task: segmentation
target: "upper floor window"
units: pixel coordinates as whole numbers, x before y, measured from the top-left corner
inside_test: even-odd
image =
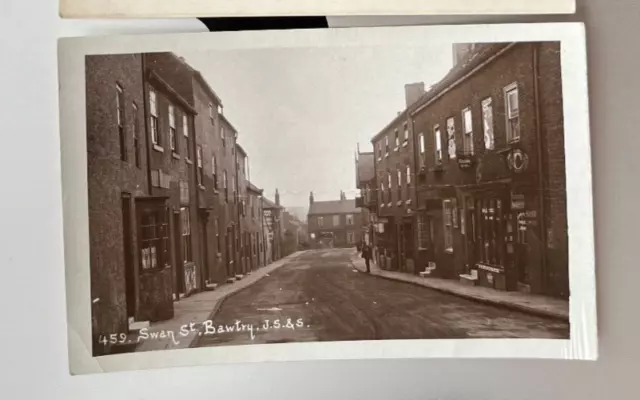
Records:
[[[161,146],[161,142],[158,130],[158,121],[157,100],[157,96],[155,91],[151,90],[149,93],[150,120],[150,127],[152,143],[155,145]]]
[[[211,159],[212,164],[211,169],[212,167],[212,173],[213,183],[214,189],[218,189],[218,181],[217,166],[217,162],[215,154],[212,157],[212,161]]]
[[[493,150],[495,147],[495,143],[493,123],[493,114],[492,99],[488,98],[482,101],[483,129],[485,150]]]
[[[470,107],[466,107],[462,112],[462,117],[463,139],[463,150],[465,154],[474,154],[473,137],[473,127],[472,112]]]
[[[408,125],[405,121],[404,126],[404,133],[403,146],[405,146],[408,144],[409,138],[409,132]]]
[[[225,192],[225,201],[228,202],[229,193],[228,188],[228,183],[227,172],[225,169],[223,172],[223,188]]]
[[[518,88],[516,83],[513,83],[505,88],[505,98],[506,106],[505,104],[507,124],[507,141],[511,142],[520,140],[519,117],[519,109]]]
[[[323,217],[317,217],[317,224],[319,227],[323,227]]]
[[[340,224],[340,216],[338,215],[334,215],[333,218],[333,226],[339,226]]]
[[[183,135],[185,139],[186,155],[186,160],[191,160],[192,158],[192,149],[191,138],[189,134],[189,129],[188,118],[186,114],[183,114],[182,120],[183,134]]]
[[[119,139],[120,147],[120,152],[121,160],[126,161],[127,159],[127,153],[125,131],[125,109],[124,93],[122,88],[120,85],[116,85],[116,107],[117,123]]]
[[[220,136],[222,143],[223,146],[226,146],[226,139],[224,126],[223,128],[221,125],[220,130]]]
[[[448,151],[449,159],[456,159],[456,153],[455,130],[455,121],[453,117],[447,119],[447,135]]]
[[[399,150],[398,149],[400,145],[400,139],[398,130],[397,129],[394,131],[395,139],[395,150]]]
[[[408,164],[406,167],[406,180],[407,184],[410,184],[411,182],[411,168]]]
[[[238,199],[237,192],[237,179],[235,175],[233,176],[232,177],[232,186],[233,202],[236,203],[237,203]]]
[[[176,128],[175,113],[175,109],[173,105],[169,105],[168,108],[169,130],[169,135],[170,147],[173,152],[177,152],[177,145]]]
[[[212,104],[209,104],[209,117],[212,124],[214,124],[215,118],[214,109]]]
[[[198,145],[197,150],[197,166],[198,170],[197,173],[198,183],[201,187],[203,185],[204,179],[203,181],[204,176],[203,169],[203,162],[202,147]]]
[[[434,150],[435,160],[436,164],[441,164],[442,162],[442,152],[441,133],[439,125],[434,126]]]
[[[138,106],[134,103],[132,103],[132,109],[133,131],[133,146],[135,163],[136,167],[141,167],[140,140],[139,134],[140,128],[139,130],[138,113]]]
[[[389,140],[388,136],[385,136],[385,156],[388,156],[389,154]]]
[[[354,215],[352,214],[347,214],[346,217],[346,224],[349,225],[353,225],[354,223]]]

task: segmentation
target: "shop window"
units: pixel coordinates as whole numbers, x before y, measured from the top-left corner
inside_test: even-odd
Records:
[[[161,207],[156,209],[146,209],[141,211],[141,215],[139,221],[138,231],[140,232],[140,255],[141,270],[144,271],[161,268],[169,263],[169,242],[168,227],[166,211]]]
[[[478,239],[478,259],[482,262],[487,264],[500,266],[504,265],[504,245],[505,225],[503,222],[504,215],[503,214],[502,203],[500,199],[484,199],[477,201],[476,210],[478,217],[477,231]]]
[[[184,264],[193,261],[191,226],[190,219],[189,208],[183,207],[180,211],[181,218],[182,234],[182,250]]]
[[[429,218],[423,214],[418,215],[418,244],[420,249],[426,249],[430,248],[433,240],[433,229],[432,224]]]

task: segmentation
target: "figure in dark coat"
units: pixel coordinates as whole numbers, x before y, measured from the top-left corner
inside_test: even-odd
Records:
[[[362,247],[362,257],[365,261],[366,269],[367,269],[367,273],[370,273],[370,268],[371,252],[371,248],[368,244],[364,243]]]

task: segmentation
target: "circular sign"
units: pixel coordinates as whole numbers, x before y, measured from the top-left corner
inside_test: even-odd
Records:
[[[509,165],[512,170],[517,173],[521,173],[527,169],[529,160],[527,155],[523,151],[518,149],[511,152],[508,157]]]

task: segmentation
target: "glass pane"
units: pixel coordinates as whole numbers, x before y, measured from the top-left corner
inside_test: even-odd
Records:
[[[472,114],[470,109],[468,109],[464,111],[464,125],[465,133],[468,133],[472,131]]]

